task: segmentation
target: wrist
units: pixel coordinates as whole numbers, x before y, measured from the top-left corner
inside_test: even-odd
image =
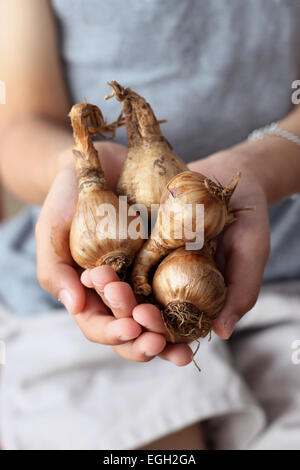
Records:
[[[242,172],[242,180],[246,177],[250,180],[254,180],[261,185],[262,188],[265,192],[264,181],[258,177],[253,164],[254,160],[251,154],[239,149],[235,147],[224,150],[220,151],[208,157],[189,164],[190,169],[193,171],[198,171],[213,179],[216,178],[224,185],[238,172]]]
[[[265,136],[264,138],[256,141],[246,141],[239,144],[230,149],[231,158],[241,165],[241,170],[249,171],[253,173],[263,189],[267,198],[268,204],[272,204],[299,191],[300,161],[299,155],[300,151],[298,146],[291,142],[276,136]]]
[[[249,174],[260,184],[267,197],[268,191],[269,182],[268,168],[263,168],[261,165],[262,161],[262,157],[260,153],[256,147],[252,142],[243,142],[227,150],[225,158],[227,158],[228,165],[236,171],[240,171],[244,174]]]

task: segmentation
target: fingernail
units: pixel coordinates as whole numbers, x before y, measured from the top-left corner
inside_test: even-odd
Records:
[[[143,354],[147,357],[152,357],[156,356],[156,354],[148,353],[150,352],[146,352]]]
[[[95,276],[94,270],[90,270],[90,277],[93,285],[96,289],[102,293],[104,292],[105,284],[104,282],[104,284],[98,281],[96,274]],[[96,276],[96,279],[93,278],[95,278]],[[97,269],[96,267],[95,269]]]
[[[73,307],[73,300],[71,294],[66,290],[64,289],[59,292],[58,299],[61,303],[62,302],[66,309],[71,313],[72,313]]]
[[[104,292],[104,289],[105,285],[103,284],[97,283],[92,280],[93,284],[96,289],[97,290],[102,293]]]
[[[90,276],[90,269],[86,269],[81,275],[81,282],[86,286],[91,287],[94,285],[91,283]]]
[[[239,320],[239,317],[236,315],[232,315],[224,324],[224,326],[226,334],[227,339],[229,339],[229,338],[233,332],[236,324]]]
[[[133,340],[135,337],[124,336],[122,335],[121,334],[120,339],[121,341],[125,341],[124,342]]]
[[[118,309],[122,307],[121,303],[115,300],[110,298],[109,296],[105,295],[105,299],[106,299],[110,306],[110,307]]]

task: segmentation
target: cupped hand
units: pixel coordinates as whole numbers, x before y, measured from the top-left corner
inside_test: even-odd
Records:
[[[38,279],[43,288],[61,300],[73,317],[85,336],[91,341],[112,346],[120,356],[129,360],[145,362],[158,355],[162,358],[170,361],[179,366],[188,364],[192,358],[192,351],[187,344],[167,344],[164,335],[165,330],[159,310],[151,304],[138,305],[129,284],[120,281],[115,272],[108,265],[81,272],[81,276],[72,259],[68,243],[70,227],[77,199],[77,188],[74,164],[70,161],[59,173],[54,182],[44,203],[36,228]],[[201,172],[209,177],[218,179],[226,185],[236,171],[242,170],[242,178],[231,200],[231,207],[255,205],[256,211],[238,212],[238,221],[232,224],[221,237],[217,254],[218,263],[225,277],[228,289],[225,307],[214,324],[214,331],[224,340],[230,336],[237,321],[255,304],[260,288],[264,269],[270,250],[267,204],[264,192],[253,172],[239,163],[238,157],[227,150],[189,165],[191,170]],[[101,162],[112,189],[116,185],[124,158],[126,149],[116,144],[101,144]]]
[[[137,338],[122,338],[127,343],[119,345],[114,345],[113,349],[123,357],[130,360],[139,361],[147,361],[158,355],[163,359],[171,361],[178,366],[182,366],[188,364],[192,359],[192,352],[189,346],[185,344],[179,344],[173,345],[166,342],[165,335],[165,330],[160,311],[157,307],[151,304],[137,304],[133,291],[129,284],[120,281],[117,275],[111,267],[105,266],[101,266],[90,270],[85,270],[81,276],[81,281],[87,288],[94,289],[116,318],[132,318],[141,330]]]
[[[265,193],[255,173],[244,163],[235,150],[227,150],[190,164],[190,169],[202,173],[211,178],[215,178],[224,185],[228,183],[237,171],[241,171],[242,177],[230,201],[230,207],[237,208],[248,206],[255,206],[255,210],[249,211],[241,211],[236,213],[237,221],[231,224],[220,237],[217,253],[217,263],[224,275],[227,286],[227,296],[225,305],[214,324],[214,332],[223,339],[228,339],[231,335],[236,324],[255,304],[260,290],[263,274],[270,250],[270,237],[268,211],[268,207]]]
[[[227,150],[189,164],[190,169],[201,173],[224,184],[228,184],[237,172],[241,171],[242,177],[230,201],[230,207],[237,208],[252,206],[254,210],[241,211],[236,214],[237,220],[228,227],[219,238],[217,257],[217,263],[224,275],[227,288],[227,296],[225,306],[212,327],[214,332],[223,339],[228,339],[231,335],[236,324],[255,304],[260,290],[263,274],[270,250],[270,235],[269,230],[268,207],[264,190],[254,172],[239,158],[239,154],[234,150]],[[134,319],[147,331],[158,334],[163,334],[165,330],[160,313],[156,307],[149,305],[138,305],[133,308],[132,313]],[[179,365],[183,365],[191,362],[191,350],[187,344],[175,345],[167,344],[160,354],[163,358],[168,359]],[[97,282],[105,286],[105,277],[103,268],[95,268],[94,270],[85,272],[82,277],[83,283],[88,287],[97,289]],[[111,295],[111,287],[109,283],[99,293],[103,300]],[[116,283],[114,289],[114,300],[123,303],[121,291]],[[131,288],[127,285],[127,295],[133,297]]]
[[[111,267],[104,266],[82,272],[80,280],[80,271],[72,259],[69,247],[69,232],[77,198],[77,184],[71,149],[61,156],[63,170],[59,172],[50,190],[42,208],[36,227],[37,261],[37,277],[42,287],[60,300],[71,314],[84,335],[91,341],[112,346],[119,355],[129,360],[145,362],[158,355],[178,365],[184,365],[191,361],[191,349],[186,345],[167,345],[164,335],[164,330],[160,314],[157,308],[150,304],[138,305],[129,284],[121,282]],[[110,186],[115,188],[125,156],[126,148],[117,144],[107,143],[97,143],[102,165]]]

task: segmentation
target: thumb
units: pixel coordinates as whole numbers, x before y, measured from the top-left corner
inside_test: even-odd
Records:
[[[73,167],[68,167],[58,174],[54,182],[45,201],[39,218],[37,222],[35,231],[37,250],[37,278],[42,287],[47,291],[63,302],[68,311],[73,314],[80,312],[84,308],[85,300],[85,291],[83,286],[80,281],[78,274],[73,266],[73,262],[69,247],[69,234],[72,218],[75,208],[77,196],[77,192],[75,172]]]

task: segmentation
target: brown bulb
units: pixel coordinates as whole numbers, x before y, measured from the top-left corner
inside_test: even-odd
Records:
[[[227,206],[241,176],[238,172],[229,185],[224,187],[212,181],[202,174],[188,171],[176,175],[166,186],[163,192],[155,226],[150,236],[136,257],[131,279],[135,292],[146,296],[151,294],[151,287],[148,281],[149,272],[152,267],[156,266],[163,257],[175,249],[196,241],[199,234],[196,221],[197,205],[203,204],[204,208],[204,223],[198,227],[203,233],[205,242],[210,240],[219,235],[225,227],[235,219],[232,212]]]
[[[224,278],[217,268],[212,255],[212,251],[210,245],[205,245],[203,249],[198,251],[188,251],[183,248],[176,249],[162,261],[155,272],[152,285],[155,298],[163,309],[162,313],[169,340],[173,342],[188,342],[206,336],[211,330],[213,321],[224,306],[226,295],[226,290]]]
[[[105,98],[114,97],[123,104],[122,108],[125,116],[125,120],[128,138],[128,151],[123,170],[120,177],[117,192],[121,195],[127,196],[129,204],[142,204],[146,206],[150,218],[151,205],[159,204],[162,192],[168,182],[177,174],[187,170],[187,166],[184,163],[173,151],[169,143],[161,133],[159,122],[156,118],[151,107],[145,100],[145,99],[130,89],[120,86],[115,80],[107,84],[112,88],[112,94]]]
[[[106,125],[100,109],[93,105],[85,103],[73,105],[70,115],[74,136],[74,153],[78,186],[78,199],[70,231],[70,248],[73,259],[83,268],[91,268],[102,265],[110,265],[123,278],[127,269],[131,263],[136,253],[141,247],[143,242],[144,230],[140,216],[128,216],[128,205],[125,204],[125,216],[119,220],[119,198],[109,189],[95,148],[91,136],[97,133],[103,136],[105,132],[113,135],[116,128],[121,122],[120,118],[114,124]],[[128,228],[133,222],[137,230],[141,234],[137,238],[129,237]]]

